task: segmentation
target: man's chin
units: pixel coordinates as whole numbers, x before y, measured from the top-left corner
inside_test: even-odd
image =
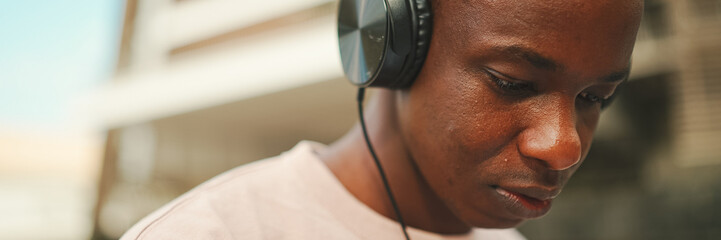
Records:
[[[514,219],[490,218],[482,217],[481,219],[477,219],[474,221],[467,221],[470,223],[469,225],[479,228],[490,229],[501,229],[514,228],[520,225],[526,221],[526,219]]]

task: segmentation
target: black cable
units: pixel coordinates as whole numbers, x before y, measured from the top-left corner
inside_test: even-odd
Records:
[[[377,167],[386,190],[390,201],[400,224],[406,240],[410,240],[409,236],[406,229],[406,225],[402,218],[401,214],[391,190],[387,178],[379,160],[372,146],[367,132],[365,123],[363,115],[363,101],[365,93],[365,88],[359,87],[357,99],[360,121],[361,126],[365,141]]]

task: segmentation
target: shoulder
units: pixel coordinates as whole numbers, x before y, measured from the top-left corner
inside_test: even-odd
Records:
[[[283,163],[280,157],[266,159],[236,168],[217,176],[186,193],[147,216],[135,225],[123,235],[122,240],[148,239],[233,239],[238,237],[247,238],[261,238],[258,234],[253,208],[259,195],[283,179],[277,176],[283,175]],[[234,236],[238,229],[244,229],[243,236]],[[234,225],[232,230],[228,225],[229,223]]]

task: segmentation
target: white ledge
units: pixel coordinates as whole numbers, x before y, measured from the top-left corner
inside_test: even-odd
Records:
[[[152,21],[162,21],[161,24],[150,24],[154,26],[164,28],[169,26],[162,23],[168,23],[170,28],[167,30],[170,47],[176,48],[218,35],[258,24],[263,22],[334,1],[335,0],[282,0],[260,1],[248,0],[244,1],[232,0],[214,0],[212,1],[191,1],[179,4],[161,13]],[[165,29],[157,29],[157,32],[165,32]]]
[[[246,41],[239,45],[222,51],[209,57],[199,57],[150,72],[137,73],[119,77],[86,97],[78,107],[82,111],[91,116],[91,123],[97,127],[105,129],[143,122],[263,95],[322,81],[340,78],[343,76],[337,45],[334,16],[325,16],[316,21],[297,24],[289,28],[271,32],[261,37]]]

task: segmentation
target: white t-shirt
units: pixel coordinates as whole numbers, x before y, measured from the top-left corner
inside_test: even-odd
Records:
[[[291,150],[279,156],[267,159],[233,169],[208,181],[176,199],[143,219],[124,234],[121,240],[140,239],[301,239],[405,239],[398,223],[376,212],[358,200],[339,182],[335,176],[317,156],[314,152],[326,146],[314,142],[302,141]],[[442,235],[409,227],[408,232],[412,240],[451,239],[525,239],[514,229],[474,229],[465,235]]]

